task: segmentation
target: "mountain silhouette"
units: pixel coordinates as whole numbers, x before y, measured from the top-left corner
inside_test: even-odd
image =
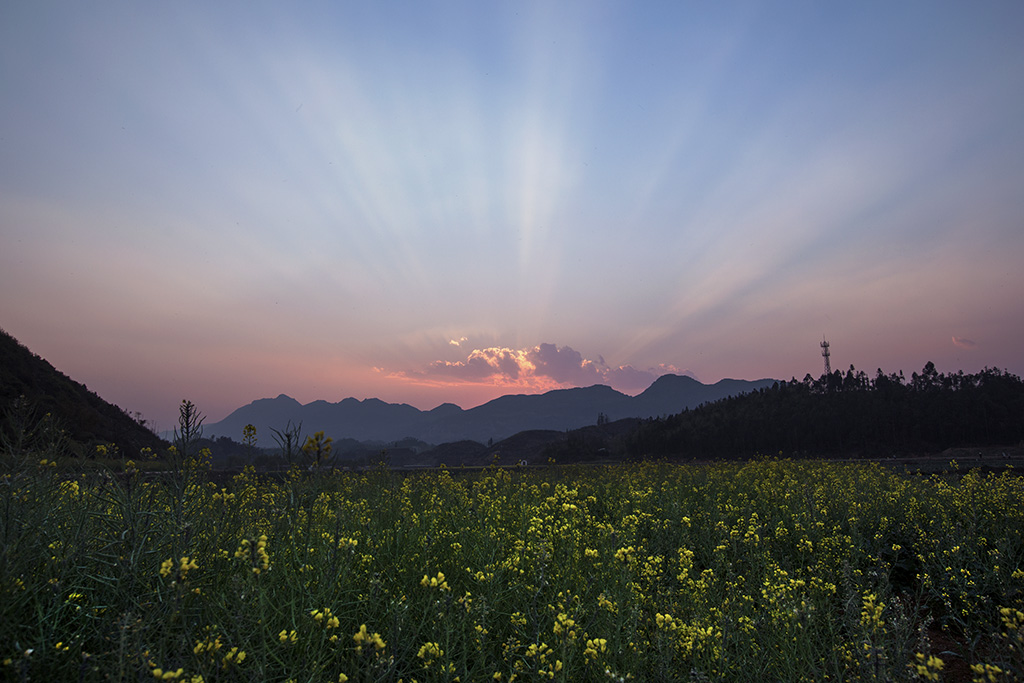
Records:
[[[708,386],[688,376],[666,375],[657,379],[647,390],[633,398],[605,385],[554,390],[540,394],[504,395],[467,411],[448,402],[426,412],[409,405],[388,403],[375,398],[360,400],[351,397],[335,403],[320,400],[304,405],[286,395],[257,400],[232,412],[221,421],[205,425],[204,433],[240,439],[244,426],[251,424],[257,428],[257,433],[269,437],[272,429],[282,430],[289,421],[294,425],[301,423],[305,434],[323,431],[334,439],[344,438],[387,443],[410,437],[434,444],[470,440],[483,443],[500,440],[526,430],[571,430],[596,423],[600,414],[609,420],[655,417],[674,414],[710,401],[771,386],[775,380],[767,379],[752,381],[727,379]],[[264,438],[261,445],[270,446],[270,438]]]
[[[774,380],[768,379],[753,381],[725,379],[710,385],[706,385],[689,376],[669,374],[660,377],[653,382],[650,387],[633,399],[636,415],[625,415],[621,417],[654,417],[675,414],[704,403],[716,401],[727,397],[750,392],[773,385]]]

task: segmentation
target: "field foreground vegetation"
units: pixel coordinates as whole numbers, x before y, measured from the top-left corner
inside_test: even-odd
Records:
[[[0,477],[0,678],[5,680],[356,681],[617,681],[1024,680],[1024,480],[1015,474],[950,473],[930,476],[894,473],[876,465],[774,460],[705,465],[636,464],[589,468],[497,469],[475,471],[310,473],[294,470],[283,480],[266,480],[247,470],[224,486],[210,482],[204,467],[194,461],[161,480],[143,477],[129,464],[127,477],[74,474],[34,459]]]

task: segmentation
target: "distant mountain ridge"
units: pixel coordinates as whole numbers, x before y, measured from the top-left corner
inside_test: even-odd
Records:
[[[244,426],[252,423],[262,437],[261,445],[272,446],[271,429],[283,430],[289,421],[294,425],[301,422],[304,434],[322,431],[334,439],[348,438],[364,441],[392,442],[409,437],[436,444],[467,440],[485,443],[492,439],[496,441],[526,430],[571,430],[596,423],[600,414],[611,420],[672,415],[711,401],[772,386],[776,379],[746,380],[724,379],[714,384],[706,385],[688,376],[664,375],[635,398],[604,385],[556,390],[534,395],[506,395],[467,410],[446,402],[427,412],[406,404],[392,404],[373,398],[362,400],[348,398],[336,403],[319,400],[304,405],[288,395],[260,399],[237,409],[219,422],[205,424],[205,434],[240,439]]]

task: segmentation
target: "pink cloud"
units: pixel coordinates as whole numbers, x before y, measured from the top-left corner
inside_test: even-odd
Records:
[[[961,348],[968,349],[976,347],[978,345],[973,341],[962,337],[952,336],[952,343],[956,346]]]
[[[593,361],[584,359],[581,354],[570,347],[566,346],[560,348],[553,344],[543,343],[527,352],[528,359],[533,363],[535,375],[547,377],[561,384],[581,385],[598,383],[603,380],[603,368]]]
[[[441,360],[432,362],[423,373],[411,373],[432,377],[447,377],[467,381],[480,381],[499,378],[515,381],[532,369],[525,352],[507,348],[491,347],[483,349],[476,349],[471,352],[465,361],[450,362]]]
[[[584,358],[581,353],[568,346],[560,347],[548,342],[531,348],[521,349],[494,347],[473,350],[464,361],[433,361],[424,370],[393,373],[393,377],[418,383],[451,385],[468,383],[515,387],[541,391],[562,387],[606,384],[626,393],[642,391],[661,375],[681,373],[676,367],[663,364],[643,370],[629,365],[609,367],[600,355],[596,361]]]

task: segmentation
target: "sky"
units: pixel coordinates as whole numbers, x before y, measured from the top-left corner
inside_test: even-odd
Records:
[[[945,2],[296,2],[0,3],[0,328],[102,397],[169,430],[185,397],[214,422],[253,400],[285,393],[303,402],[373,397],[429,409],[447,401],[469,408],[501,395],[603,383],[635,395],[663,373],[689,374],[701,381],[820,376],[822,338],[829,339],[832,368],[912,373],[931,360],[942,373],[995,367],[1024,374],[1024,4]]]

